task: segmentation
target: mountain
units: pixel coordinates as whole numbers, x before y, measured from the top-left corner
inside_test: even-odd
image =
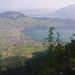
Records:
[[[66,25],[64,26],[68,26],[72,27],[70,26],[75,26],[75,20],[71,19],[66,19],[56,18],[52,18],[45,17],[41,18],[35,18],[37,19],[50,22],[51,23],[55,23],[53,22],[58,23],[59,23],[63,25],[63,26]]]
[[[46,18],[48,17],[37,18],[33,17],[35,18],[31,17],[29,17],[21,13],[17,12],[13,11],[15,12],[10,11],[3,13],[0,14],[0,24],[3,25],[10,25],[11,27],[11,24],[17,25],[16,24],[19,26],[22,25],[20,26],[24,25],[23,26],[25,25],[26,27],[35,26],[49,26],[54,25],[56,26],[59,25],[57,26],[62,25],[67,25],[72,26],[70,25],[74,26],[75,24],[75,20],[71,19],[67,19],[55,18]],[[2,22],[2,20],[3,20],[3,21]]]
[[[23,14],[18,12],[14,12],[8,11],[9,12],[1,13],[0,16],[0,26],[4,25],[8,27],[10,26],[22,27],[23,26],[27,28],[27,27],[38,26],[53,26],[51,25],[56,26],[60,26],[64,24],[61,22],[51,21],[51,19],[49,19],[45,18],[45,20],[41,18],[37,18],[29,17]],[[12,27],[10,27],[10,28],[11,28]]]
[[[22,26],[28,27],[37,26],[58,26],[65,25],[74,26],[75,24],[75,20],[69,19],[64,19],[66,20],[59,18],[49,18],[45,17],[41,18],[34,18],[36,17],[32,18],[34,17],[29,17],[21,13],[17,12],[13,11],[15,12],[7,11],[9,12],[1,13],[0,16],[0,25],[4,25],[8,26],[8,25],[12,26],[10,25],[16,26],[16,25],[21,27]]]
[[[38,18],[43,17],[47,14],[50,13],[51,13],[55,11],[55,9],[47,8],[36,8],[34,9],[28,9],[20,10],[19,12],[24,14],[30,17],[40,17]]]
[[[52,13],[47,15],[47,17],[56,18],[69,19],[74,19],[75,21],[75,5],[70,5],[59,9]]]
[[[16,19],[22,17],[27,17],[27,16],[21,13],[17,12],[13,11],[15,12],[7,11],[9,12],[5,12],[0,14],[0,18],[5,18]]]
[[[44,17],[55,18],[67,19],[71,19],[75,20],[75,5],[68,5],[70,6],[63,7],[55,11],[54,9],[46,9],[48,8],[44,9],[40,9],[42,8],[36,9],[27,9],[19,11],[20,12],[30,17],[35,17],[40,18]]]

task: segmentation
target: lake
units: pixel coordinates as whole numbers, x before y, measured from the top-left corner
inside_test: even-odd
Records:
[[[35,41],[45,41],[44,38],[47,38],[48,35],[48,31],[50,27],[46,27],[46,26],[39,26],[34,28],[29,28],[22,31],[22,33],[25,33],[26,35],[31,35],[30,39],[35,40]],[[72,37],[72,34],[75,33],[75,26],[70,26],[70,27],[68,26],[55,27],[55,30],[54,30],[54,35],[53,34],[54,38],[56,38],[57,37],[56,32],[59,32],[60,35],[61,37],[60,38],[62,42],[70,42],[70,37]],[[55,40],[55,39],[54,40]]]

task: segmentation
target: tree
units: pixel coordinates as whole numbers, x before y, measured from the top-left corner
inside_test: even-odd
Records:
[[[57,32],[57,36],[56,41],[59,42],[60,42],[60,36],[59,32]]]
[[[47,63],[50,69],[52,69],[59,74],[60,73],[64,74],[68,74],[69,75],[72,70],[70,63],[71,63],[71,57],[72,59],[71,54],[72,56],[75,54],[74,50],[75,50],[75,43],[74,45],[75,42],[73,38],[71,41],[71,43],[67,44],[67,45],[63,43],[60,43],[60,35],[57,31],[57,35],[56,42],[57,40],[56,44],[53,40],[54,39],[53,35],[53,31],[54,29],[52,26],[49,30],[49,34],[47,38],[46,39],[46,43],[48,54],[48,58],[46,59],[48,59]],[[73,50],[72,52],[70,51]],[[69,50],[70,48],[71,50]],[[73,51],[74,53],[72,53]],[[74,35],[73,34],[73,36],[74,36]],[[74,49],[72,49],[72,48],[73,48]],[[71,53],[70,54],[70,52],[71,52]],[[73,55],[72,55],[72,54],[73,54]]]

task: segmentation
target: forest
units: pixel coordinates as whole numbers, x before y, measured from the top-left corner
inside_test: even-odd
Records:
[[[49,34],[47,38],[45,38],[45,42],[43,43],[43,47],[40,43],[40,47],[39,49],[37,45],[38,44],[36,44],[34,49],[37,50],[37,47],[38,49],[42,50],[41,49],[43,50],[41,51],[32,52],[32,54],[33,56],[28,57],[30,58],[23,56],[21,56],[20,53],[15,56],[16,55],[13,55],[12,53],[12,56],[4,58],[3,55],[2,56],[0,52],[0,75],[75,75],[75,41],[74,37],[75,39],[75,35],[74,33],[72,37],[70,37],[70,39],[71,41],[67,43],[65,43],[61,42],[61,38],[60,40],[61,35],[60,35],[58,31],[57,33],[57,37],[53,37],[53,33],[54,35],[53,31],[56,29],[53,27],[51,27],[48,32],[49,32]],[[7,53],[8,53],[7,47],[6,49],[3,50]],[[55,43],[54,38],[56,38],[56,42]],[[12,51],[13,51],[13,48],[9,49]],[[10,52],[8,56],[11,55],[11,53]],[[13,46],[14,48],[15,50],[15,45]],[[27,47],[28,49],[30,48],[28,47]],[[31,45],[30,43],[29,45]],[[33,50],[33,47],[32,48]],[[15,54],[15,51],[14,52]]]

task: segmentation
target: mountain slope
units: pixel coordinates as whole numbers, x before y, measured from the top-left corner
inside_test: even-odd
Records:
[[[75,21],[75,5],[71,5],[67,6],[55,11],[54,13],[50,14],[48,14],[49,17],[56,18],[69,19],[74,19]]]
[[[2,13],[0,14],[0,18],[5,18],[16,19],[22,17],[27,17],[27,16],[21,13],[17,12],[13,11],[15,12],[7,11],[9,12]]]
[[[38,18],[43,17],[48,13],[51,13],[55,11],[55,9],[47,8],[36,8],[34,9],[26,9],[18,11],[30,17],[40,17]]]

